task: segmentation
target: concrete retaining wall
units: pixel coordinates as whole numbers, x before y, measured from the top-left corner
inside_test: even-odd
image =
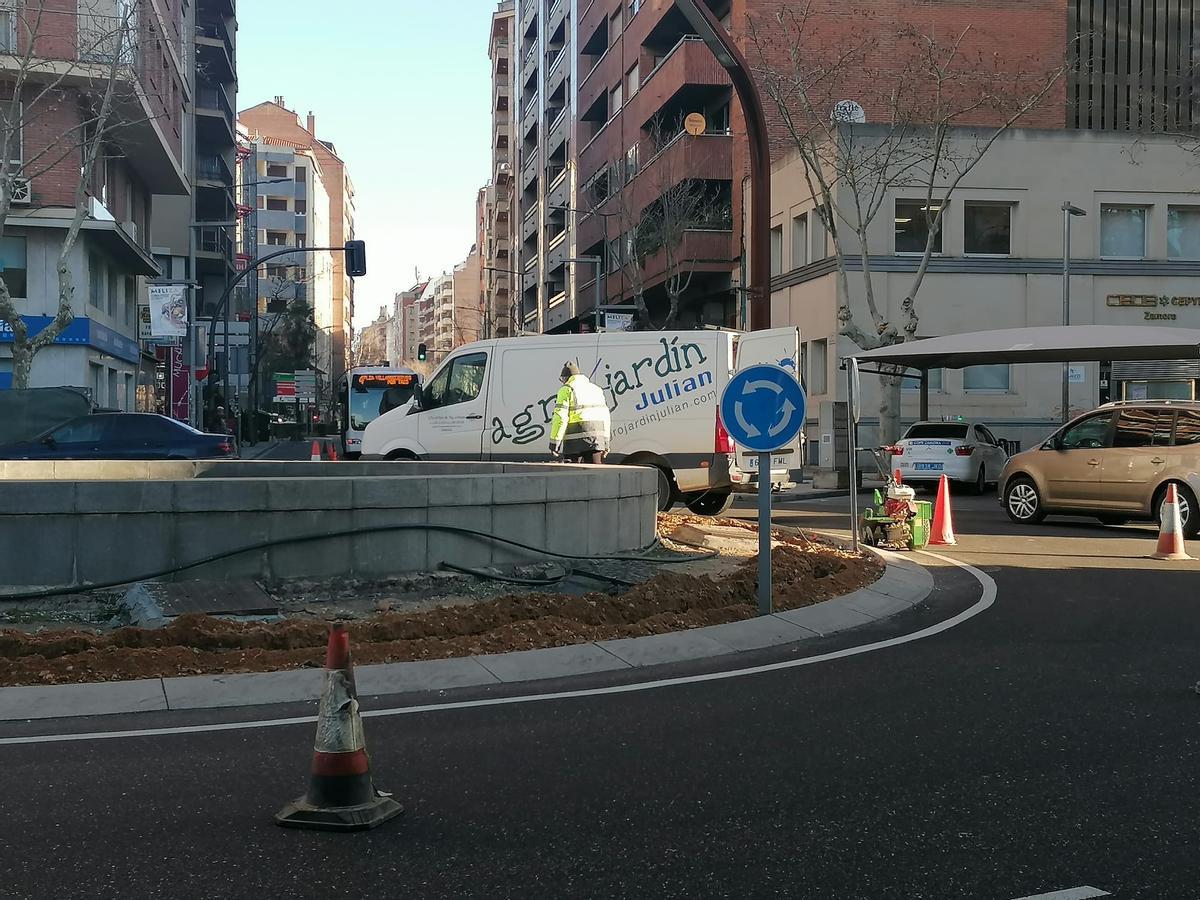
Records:
[[[246,552],[178,574],[180,580],[252,577],[378,577],[401,572],[436,569],[444,559],[473,567],[530,558],[530,553],[475,537],[430,530],[371,531],[384,526],[426,524],[459,526],[559,552],[583,556],[632,551],[650,544],[655,534],[657,476],[654,469],[527,464],[420,463],[154,462],[8,462],[0,463],[0,584],[8,588],[77,585],[139,580],[156,572],[267,541],[353,530],[355,534]]]

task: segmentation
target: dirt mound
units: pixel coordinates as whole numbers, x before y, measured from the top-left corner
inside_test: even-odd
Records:
[[[745,619],[756,614],[756,559],[749,559],[724,578],[664,572],[616,597],[600,592],[579,596],[549,593],[513,595],[465,606],[452,606],[402,614],[386,613],[347,625],[358,663],[407,661],[513,651],[616,638],[649,635]],[[79,630],[30,634],[14,630],[0,631],[0,685],[129,679],[211,673],[246,672],[321,666],[328,632],[325,621],[315,618],[266,623],[238,623],[200,615],[184,615],[161,629],[124,628],[105,634]],[[875,557],[857,557],[829,546],[790,539],[773,551],[775,608],[794,609],[855,590],[878,579],[883,568]]]

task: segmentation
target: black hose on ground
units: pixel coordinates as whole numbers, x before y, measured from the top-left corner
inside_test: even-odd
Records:
[[[113,588],[145,581],[150,581],[243,554],[269,549],[273,547],[312,542],[344,537],[354,537],[369,533],[382,533],[421,530],[469,536],[522,549],[534,554],[572,560],[592,560],[622,562],[649,562],[663,564],[677,564],[713,558],[718,555],[715,551],[674,559],[643,555],[621,555],[597,556],[569,554],[529,545],[512,539],[459,526],[425,523],[406,523],[343,530],[262,541],[251,545],[210,555],[184,564],[118,580],[67,587],[46,588],[34,591],[0,594],[0,601],[22,601],[72,595]],[[656,538],[651,548],[659,544]]]
[[[573,576],[592,579],[623,587],[633,587],[644,583],[576,568],[568,567],[563,575],[541,579],[506,575],[488,570],[467,567],[443,561],[441,567],[448,570],[502,583],[535,586],[550,586],[559,584]]]

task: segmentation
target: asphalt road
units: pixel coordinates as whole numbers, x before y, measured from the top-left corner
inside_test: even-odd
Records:
[[[960,544],[946,553],[989,572],[1000,589],[993,607],[941,634],[891,648],[817,664],[636,692],[368,718],[366,728],[376,779],[409,807],[404,817],[372,833],[345,835],[286,831],[271,825],[271,814],[304,788],[312,725],[0,746],[0,805],[7,814],[0,868],[0,897],[613,897],[1014,898],[1089,884],[1121,898],[1200,898],[1195,822],[1200,668],[1200,623],[1196,587],[1200,564],[1148,562],[1155,536],[1149,528],[1109,529],[1065,522],[1028,530],[1012,526],[989,498],[955,498]],[[925,611],[842,640],[862,642],[917,628],[972,605],[981,589],[967,573],[929,559],[939,586]],[[224,713],[164,714],[0,727],[4,735],[139,728],[295,714],[297,709],[271,709]],[[816,528],[844,525],[837,500],[781,505],[777,521]],[[369,700],[370,708],[452,698]],[[671,667],[675,676],[711,671],[711,664]],[[788,658],[776,650],[740,664]]]

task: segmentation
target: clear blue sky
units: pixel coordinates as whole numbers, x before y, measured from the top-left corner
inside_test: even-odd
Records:
[[[357,235],[368,243],[368,275],[358,280],[356,290],[356,326],[375,319],[381,305],[412,285],[415,266],[425,275],[438,274],[464,259],[475,240],[475,196],[490,174],[490,68],[487,45],[494,0],[341,0],[296,0],[284,6],[256,0],[238,3],[239,110],[283,94],[287,106],[303,116],[314,111],[319,138],[333,141],[348,166],[357,191]]]

